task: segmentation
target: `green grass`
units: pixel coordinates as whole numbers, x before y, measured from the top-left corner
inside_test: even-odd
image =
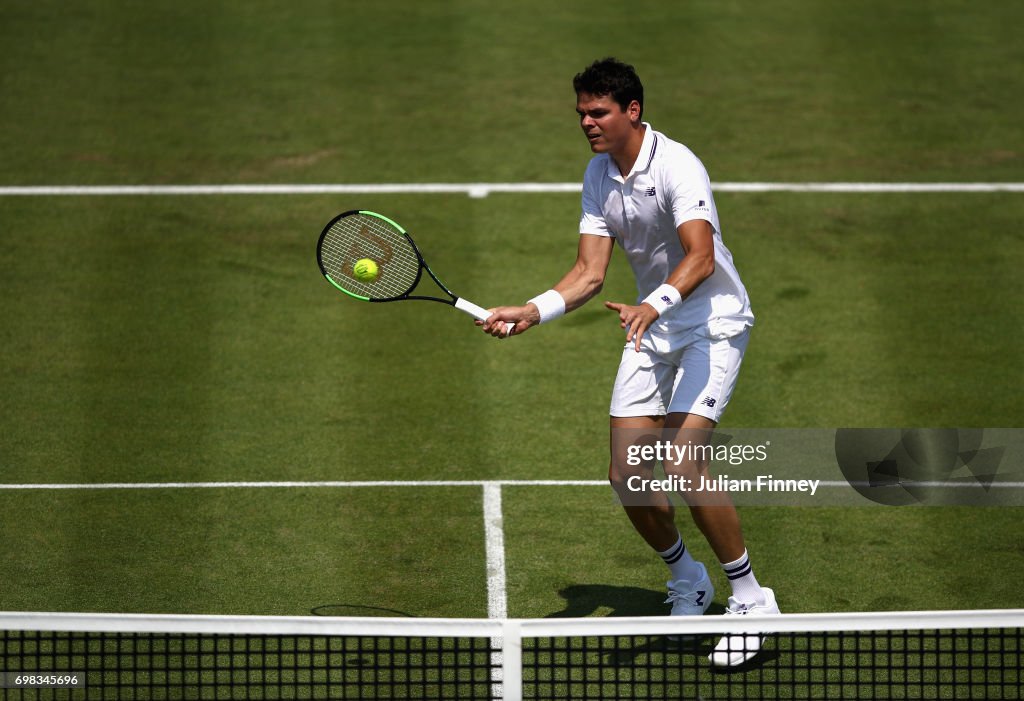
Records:
[[[1019,135],[1024,57],[1015,33],[1024,11],[1013,4],[956,2],[766,3],[487,3],[467,0],[447,4],[402,2],[278,4],[10,2],[0,7],[0,185],[130,183],[576,181],[589,155],[573,116],[570,77],[592,59],[612,52],[636,63],[646,84],[653,126],[693,146],[716,181],[1024,181]],[[0,198],[0,417],[0,483],[238,480],[601,479],[606,471],[607,400],[622,341],[614,318],[597,304],[506,343],[477,334],[466,317],[431,304],[365,305],[339,295],[319,276],[312,251],[321,226],[337,212],[357,206],[387,213],[408,228],[449,287],[482,305],[521,301],[550,286],[574,259],[578,200],[575,195],[375,196]],[[1021,417],[1023,199],[1017,194],[896,195],[719,194],[724,232],[752,296],[758,323],[725,427],[1013,427]],[[478,487],[367,490],[0,491],[0,609],[277,614],[385,609],[417,616],[485,616],[487,603],[480,491]],[[1019,607],[1024,545],[1015,508],[742,508],[757,573],[789,611]],[[658,614],[664,573],[602,488],[507,488],[504,493],[510,615],[516,616]],[[619,256],[602,296],[630,300],[635,290]],[[690,547],[711,561],[707,547],[683,520]],[[727,583],[714,571],[721,606]]]
[[[596,56],[616,53],[634,62],[647,82],[650,120],[693,146],[718,180],[1015,180],[1022,169],[1017,128],[1024,52],[1015,36],[1022,10],[1013,3],[944,1],[814,3],[803,0],[600,3],[522,1],[499,7],[484,0],[433,3],[308,0],[301,9],[268,0],[243,5],[156,1],[143,10],[112,1],[72,7],[51,1],[8,3],[0,10],[0,73],[4,95],[0,139],[5,183],[198,182],[353,182],[578,180],[587,150],[575,127],[570,77]]]
[[[479,490],[467,486],[436,495],[386,488],[316,490],[312,489],[192,490],[180,495],[164,490],[4,494],[4,513],[21,515],[18,519],[5,518],[4,540],[9,546],[5,555],[5,600],[9,609],[119,612],[308,615],[315,608],[341,615],[374,615],[375,610],[389,610],[392,615],[420,615],[425,610],[438,617],[486,617],[486,597],[452,597],[451,590],[478,591],[485,574],[483,541],[465,524],[478,522],[481,503]],[[401,526],[402,538],[380,524],[391,521]],[[440,539],[451,549],[440,558],[435,544]],[[416,522],[430,522],[430,528],[409,528]],[[392,576],[393,568],[408,571],[408,576]],[[444,503],[444,515],[437,515],[439,497]],[[423,582],[436,580],[445,586],[423,586]],[[254,612],[253,601],[265,602]]]

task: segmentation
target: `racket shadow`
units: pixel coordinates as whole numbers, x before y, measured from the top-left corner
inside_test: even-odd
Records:
[[[322,605],[315,607],[310,610],[311,615],[316,616],[339,617],[399,617],[416,618],[418,615],[403,611],[383,607],[355,604],[348,604],[340,603]]]

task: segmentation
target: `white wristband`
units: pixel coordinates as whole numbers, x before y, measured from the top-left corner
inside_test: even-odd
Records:
[[[540,323],[545,323],[558,318],[565,314],[565,302],[563,297],[556,290],[551,289],[529,300],[527,304],[532,303],[536,305],[540,314]]]
[[[666,312],[665,311],[677,305],[681,302],[681,295],[677,288],[667,283],[658,287],[642,301],[652,306],[658,313],[660,317]]]

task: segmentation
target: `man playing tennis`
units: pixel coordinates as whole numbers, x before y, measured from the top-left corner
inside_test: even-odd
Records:
[[[642,122],[643,87],[633,68],[612,58],[596,62],[574,78],[580,124],[594,154],[584,175],[578,254],[575,264],[553,288],[519,306],[499,306],[482,325],[484,331],[498,337],[508,336],[506,322],[514,322],[511,334],[519,334],[582,306],[601,290],[616,241],[622,247],[636,277],[639,296],[636,304],[605,302],[626,331],[626,342],[612,394],[610,416],[613,449],[608,475],[633,526],[669,567],[668,595],[673,615],[702,615],[714,596],[706,568],[690,555],[675,524],[673,506],[663,492],[633,493],[625,487],[630,476],[651,474],[654,464],[630,465],[617,445],[622,435],[665,433],[678,443],[706,440],[729,402],[754,319],[748,297],[724,242],[705,166],[689,149]],[[773,592],[756,581],[745,546],[738,515],[726,493],[698,498],[683,493],[693,519],[719,560],[731,586],[726,615],[777,614],[779,610]],[[753,657],[762,642],[758,636],[723,636],[709,658],[715,666],[736,666]],[[707,471],[707,462],[696,459],[664,464],[666,472],[689,478],[694,485]]]

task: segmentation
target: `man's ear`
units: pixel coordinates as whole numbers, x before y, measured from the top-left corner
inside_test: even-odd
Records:
[[[641,121],[641,117],[642,109],[639,102],[637,100],[633,100],[627,107],[627,112],[629,115],[630,121],[635,125],[639,125]]]

